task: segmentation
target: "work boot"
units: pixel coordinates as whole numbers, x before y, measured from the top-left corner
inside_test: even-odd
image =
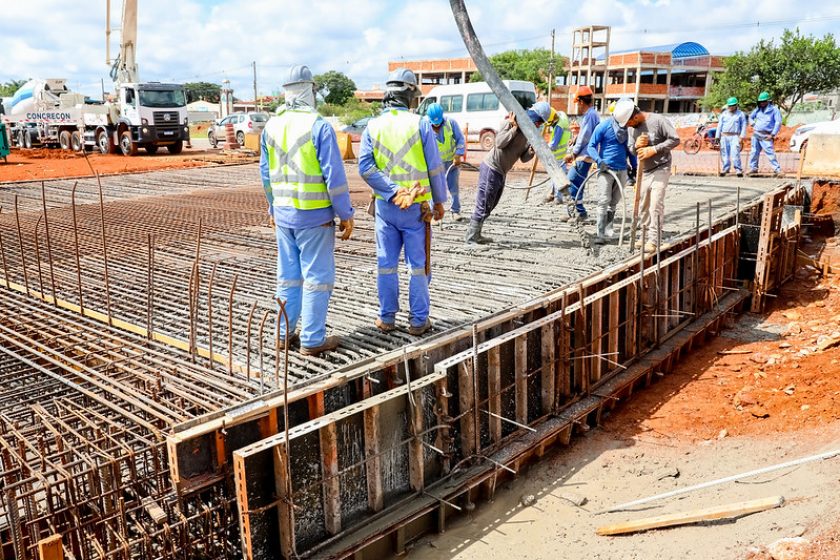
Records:
[[[657,249],[657,247],[655,243],[651,242],[647,242],[644,247],[645,253],[655,253]]]
[[[465,240],[467,244],[473,245],[476,244],[487,244],[492,243],[492,238],[483,237],[481,233],[483,225],[483,221],[471,220],[468,227]]]
[[[302,347],[300,352],[304,355],[309,356],[317,356],[325,352],[327,352],[337,349],[341,342],[341,338],[337,336],[327,336],[323,344],[315,347]]]
[[[555,200],[555,194],[552,192],[548,192],[550,193],[546,195],[543,200],[544,203],[549,203]]]
[[[386,333],[394,331],[396,327],[394,323],[388,323],[384,321],[380,318],[377,318],[374,325],[381,331]]]
[[[452,212],[452,217],[453,221],[458,222],[460,222],[464,220],[460,213],[456,212]]]
[[[720,172],[719,175],[719,177],[722,177],[726,176],[727,172]]]
[[[748,177],[754,177],[758,175],[758,171],[756,170],[750,170],[747,174]]]
[[[611,239],[615,237],[615,233],[613,225],[614,223],[615,214],[613,210],[609,210],[607,213],[607,221],[604,230],[604,237]]]
[[[288,340],[288,348],[295,348],[299,347],[300,343],[300,339],[298,333],[292,333],[292,335],[286,339],[279,339],[278,343],[280,349],[285,349],[287,345]]]
[[[736,173],[736,176],[740,178],[741,178],[745,175],[740,171]]]
[[[408,333],[413,336],[418,336],[422,335],[431,329],[432,325],[431,321],[427,318],[426,322],[422,325],[418,326],[409,326]]]
[[[780,170],[781,171],[776,171],[773,176],[775,178],[782,178],[784,177],[784,173]]]
[[[602,235],[595,234],[597,235],[593,238],[593,244],[598,245],[605,245],[607,241],[605,237]]]

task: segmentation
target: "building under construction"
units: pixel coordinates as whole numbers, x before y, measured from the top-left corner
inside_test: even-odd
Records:
[[[667,250],[643,257],[623,247],[581,248],[577,231],[548,212],[535,213],[520,193],[510,195],[492,223],[500,242],[492,248],[468,249],[459,225],[446,223],[434,230],[432,298],[434,330],[419,340],[400,330],[385,335],[372,326],[376,315],[375,252],[372,220],[359,211],[354,239],[337,245],[337,278],[328,327],[346,338],[340,350],[315,359],[279,349],[275,336],[282,315],[273,299],[276,249],[255,164],[10,185],[0,191],[0,491],[0,558],[17,560],[337,557],[380,558],[399,551],[420,534],[445,528],[448,518],[492,496],[497,485],[529,461],[598,422],[601,414],[671,369],[676,361],[749,300],[754,308],[793,272],[803,202],[800,191],[784,181],[756,179],[738,188],[722,180],[680,177],[671,184]],[[350,191],[358,205],[366,200],[367,188],[356,178]]]

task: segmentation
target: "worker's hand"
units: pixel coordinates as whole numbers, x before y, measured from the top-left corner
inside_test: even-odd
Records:
[[[354,220],[352,217],[346,220],[341,220],[339,226],[339,230],[343,233],[340,238],[341,240],[345,241],[351,238],[354,228]]]
[[[606,172],[609,168],[606,162],[602,160],[598,164],[598,170],[601,172]]]
[[[644,160],[656,156],[656,149],[652,147],[643,147],[637,151],[637,156],[638,154],[639,159]]]
[[[453,165],[457,167],[460,166],[463,160],[463,156],[456,154],[454,157],[453,161]]]
[[[512,127],[517,127],[518,125],[515,114],[512,110],[507,116],[507,120],[511,123]]]
[[[571,164],[575,161],[575,157],[573,154],[569,153],[564,158],[564,162],[567,164]]]
[[[411,195],[409,190],[401,188],[397,192],[392,199],[393,204],[394,204],[403,210],[407,209],[412,203]]]
[[[276,229],[276,226],[273,214],[270,214],[269,216],[270,226],[273,228],[271,229]]]
[[[649,146],[650,142],[648,133],[642,133],[637,139],[635,143],[636,150],[637,149]]]
[[[433,218],[435,221],[439,221],[443,219],[445,212],[444,207],[442,203],[435,203],[434,206]]]

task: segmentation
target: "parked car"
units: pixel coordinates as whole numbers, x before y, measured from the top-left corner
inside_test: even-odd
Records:
[[[244,145],[245,135],[247,132],[261,133],[265,126],[269,117],[267,113],[259,112],[236,112],[218,121],[208,129],[208,139],[212,147],[216,147],[220,144],[226,142],[226,126],[229,122],[233,124],[236,139],[240,146]]]
[[[473,141],[478,140],[483,150],[488,150],[494,146],[496,131],[508,113],[486,82],[468,83],[437,86],[431,90],[419,107],[417,112],[421,115],[425,115],[430,104],[436,102],[441,103],[446,116],[454,119],[464,132],[468,127],[468,140]],[[505,80],[505,84],[522,107],[527,109],[536,102],[536,90],[533,82]]]
[[[359,142],[361,135],[367,126],[368,122],[374,117],[365,117],[360,119],[349,125],[342,128],[342,132],[347,133],[350,137],[352,142]]]
[[[811,124],[807,124],[799,127],[794,131],[790,141],[790,149],[794,152],[799,152],[807,144],[809,137],[813,134],[840,134],[840,118],[832,121],[823,121]]]

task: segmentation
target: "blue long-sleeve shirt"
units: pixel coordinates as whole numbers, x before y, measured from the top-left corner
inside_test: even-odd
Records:
[[[572,149],[572,155],[578,157],[585,154],[587,147],[596,128],[600,123],[600,117],[597,111],[594,107],[590,107],[584,115],[581,122],[579,131]]]
[[[342,221],[352,218],[354,213],[349,194],[348,183],[341,154],[338,148],[335,131],[324,119],[317,119],[312,128],[312,139],[331,201],[331,206],[324,209],[302,210],[291,207],[273,207],[273,194],[270,179],[268,151],[265,130],[261,136],[260,174],[269,206],[269,214],[273,216],[276,225],[289,228],[300,229],[315,227],[333,221],[336,213]]]
[[[435,135],[430,123],[427,119],[420,119],[419,130],[424,154],[430,180],[433,202],[443,204],[447,199],[447,189],[443,165],[440,156]],[[373,190],[385,200],[390,201],[401,187],[391,181],[388,175],[377,167],[374,156],[372,140],[366,128],[361,137],[359,159],[359,172],[363,178]],[[407,110],[398,106],[397,110]],[[383,109],[383,113],[391,109]]]
[[[436,134],[436,141],[443,142],[444,140],[444,127],[447,121],[451,124],[453,136],[455,143],[455,154],[462,156],[465,154],[466,148],[466,144],[464,136],[457,122],[446,117],[444,122]],[[432,128],[432,129],[434,133],[434,128]]]
[[[739,109],[733,112],[726,110],[721,112],[715,134],[716,138],[720,138],[721,134],[725,133],[730,134],[738,134],[741,138],[745,137],[747,126],[745,114]]]
[[[549,147],[552,152],[556,150],[560,146],[560,142],[564,133],[565,132],[563,128],[559,126],[555,126],[553,131],[553,135],[549,143]]]
[[[780,110],[773,104],[769,102],[763,110],[757,106],[752,112],[750,116],[750,120],[754,128],[754,132],[765,135],[776,136],[781,128],[782,120]]]
[[[626,142],[619,142],[616,137],[612,125],[613,119],[609,118],[597,126],[591,136],[587,149],[587,154],[598,166],[602,161],[606,163],[608,167],[614,170],[626,170],[628,157],[631,155]]]

